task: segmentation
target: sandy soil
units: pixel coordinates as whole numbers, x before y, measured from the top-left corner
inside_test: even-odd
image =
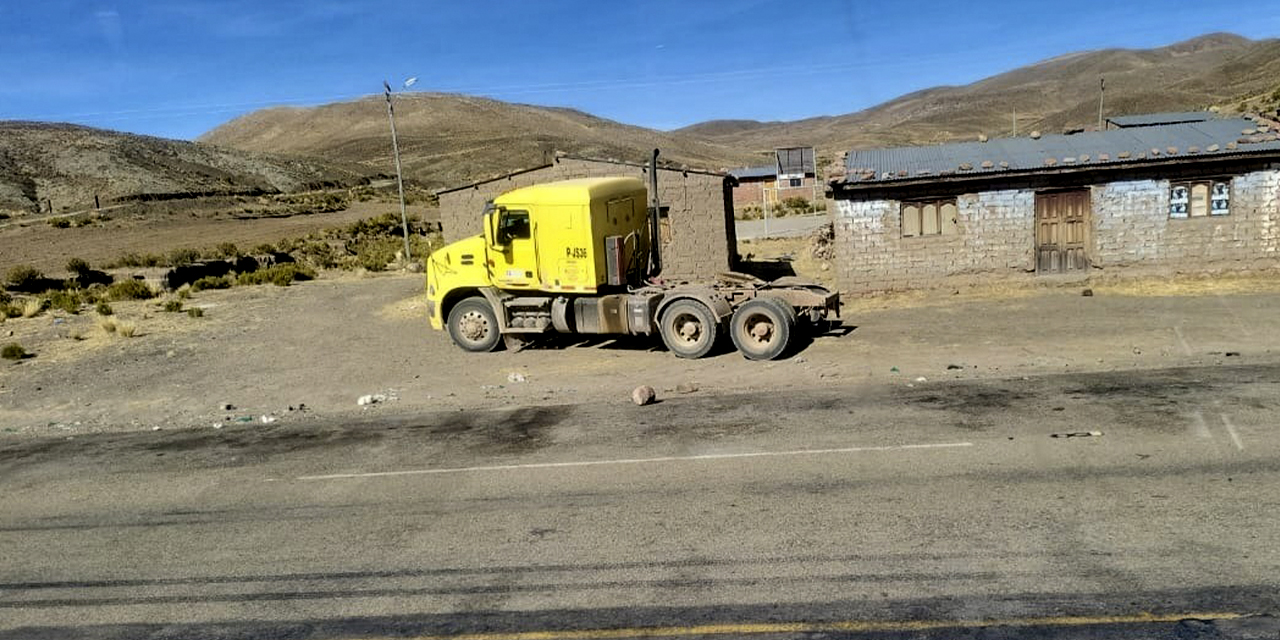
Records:
[[[1183,365],[1267,361],[1280,352],[1280,332],[1273,311],[1280,303],[1275,281],[1251,280],[1253,288],[1218,294],[1185,290],[1190,295],[1151,295],[1097,290],[1093,297],[1082,297],[1078,285],[1024,289],[1017,294],[943,291],[855,301],[845,310],[846,326],[817,337],[793,358],[775,362],[749,362],[730,350],[700,361],[680,360],[663,351],[655,339],[559,339],[519,353],[468,354],[426,324],[421,275],[328,275],[320,280],[287,287],[259,286],[197,293],[186,305],[205,309],[202,319],[160,311],[158,301],[115,304],[117,318],[137,324],[140,334],[130,339],[105,333],[92,313],[9,320],[0,326],[0,343],[18,342],[36,355],[16,363],[0,362],[0,437],[140,429],[206,428],[238,422],[299,421],[374,413],[580,403],[626,403],[633,387],[647,383],[669,398],[683,384],[696,386],[698,395],[736,392],[785,393],[789,389],[877,384],[924,386],[941,379],[1021,376],[1044,372],[1140,369]],[[385,395],[383,402],[358,407],[363,395]]]

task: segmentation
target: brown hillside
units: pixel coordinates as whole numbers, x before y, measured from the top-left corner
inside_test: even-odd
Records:
[[[641,161],[657,146],[667,162],[712,169],[759,161],[759,157],[736,148],[614,122],[570,109],[540,107],[451,94],[409,93],[395,96],[397,126],[406,176],[432,186],[450,186],[541,163],[555,151],[591,156]],[[394,167],[384,98],[374,97],[310,108],[273,108],[251,113],[224,124],[201,137],[202,141],[229,148],[331,158],[358,163],[374,171],[391,173]]]
[[[217,148],[210,145],[123,133],[73,125],[20,122],[0,122],[0,212],[34,213],[51,201],[55,212],[93,207],[95,194],[104,205],[123,198],[162,194],[208,194],[293,191],[317,184],[357,182],[361,174],[357,169],[345,169],[326,164]]]
[[[973,138],[980,134],[998,136],[1011,134],[1013,111],[1017,112],[1021,134],[1036,129],[1048,132],[1097,125],[1099,77],[1106,77],[1106,115],[1193,110],[1216,106],[1231,110],[1241,99],[1257,96],[1280,88],[1280,40],[1253,41],[1230,34],[1212,34],[1165,47],[1148,50],[1113,49],[1064,55],[960,87],[938,87],[916,92],[860,112],[781,123],[756,123],[740,121],[702,123],[673,132],[749,149],[766,149],[793,144],[811,144],[828,154],[859,147],[946,142]]]

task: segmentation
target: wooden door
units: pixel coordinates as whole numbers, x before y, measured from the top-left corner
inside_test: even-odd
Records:
[[[1064,273],[1087,270],[1090,264],[1089,256],[1090,220],[1091,203],[1089,190],[1036,193],[1035,204],[1036,246],[1036,258],[1037,272],[1043,274]]]

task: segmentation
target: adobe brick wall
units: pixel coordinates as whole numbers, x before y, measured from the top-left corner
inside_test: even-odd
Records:
[[[662,247],[663,275],[670,278],[698,278],[733,269],[736,258],[736,237],[732,217],[732,198],[723,176],[660,168],[658,177],[660,202],[669,209],[670,241]],[[440,194],[440,212],[445,240],[449,242],[482,233],[482,213],[486,202],[505,192],[522,187],[559,180],[588,177],[631,176],[647,181],[647,170],[643,167],[609,162],[560,157],[550,166],[488,182],[469,188]]]
[[[1280,264],[1280,217],[1277,200],[1280,189],[1280,171],[1268,170],[1243,174],[1232,179],[1232,198],[1228,215],[1179,219],[1168,216],[1170,183],[1166,180],[1116,182],[1092,187],[1095,235],[1094,265],[1100,267],[1123,267],[1156,272],[1197,272],[1273,268]]]
[[[1014,189],[957,196],[957,233],[950,235],[902,238],[899,200],[834,200],[836,271],[839,287],[850,293],[928,287],[957,276],[972,279],[1027,278],[1034,274],[1034,190]],[[1182,219],[1169,218],[1170,180],[1117,181],[1091,187],[1092,220],[1090,256],[1094,267],[1131,274],[1195,273],[1280,268],[1280,169],[1247,172],[1232,179],[1230,215]]]
[[[979,275],[999,277],[1021,274],[1034,268],[1034,192],[1027,190],[1007,190],[957,196],[957,228],[955,234],[906,238],[902,237],[900,202],[895,200],[854,201],[841,199],[835,201],[834,224],[837,280],[841,289],[852,292],[920,288],[934,285],[944,278],[960,275]]]

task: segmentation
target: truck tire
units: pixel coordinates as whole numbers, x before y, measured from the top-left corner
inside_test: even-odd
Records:
[[[772,297],[757,297],[745,303],[736,309],[730,321],[730,336],[735,346],[742,355],[750,360],[773,360],[783,355],[789,348],[796,329],[797,316],[793,308],[785,302]]]
[[[696,359],[705,356],[713,349],[717,341],[719,330],[717,319],[705,305],[695,300],[683,299],[672,303],[662,312],[660,320],[660,333],[668,349],[679,358]]]
[[[489,302],[484,297],[474,296],[463,300],[455,305],[449,313],[448,322],[448,331],[454,343],[466,351],[477,352],[490,352],[495,350],[501,342],[502,338],[496,316]]]

